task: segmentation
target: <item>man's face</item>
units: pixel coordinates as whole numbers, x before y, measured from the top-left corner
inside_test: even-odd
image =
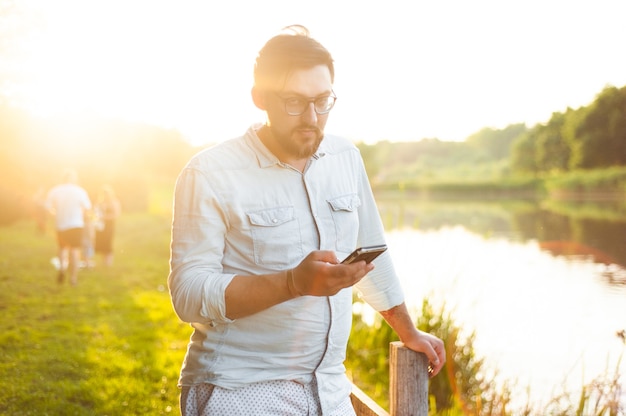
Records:
[[[317,114],[312,100],[332,95],[332,85],[330,72],[327,66],[319,65],[309,69],[302,69],[292,72],[287,78],[283,88],[279,91],[267,92],[265,97],[268,125],[272,134],[272,142],[284,156],[290,158],[303,159],[308,158],[316,152],[323,138],[324,130],[329,114]],[[299,115],[289,115],[286,110],[286,102],[294,97],[305,101],[309,100],[303,113]]]

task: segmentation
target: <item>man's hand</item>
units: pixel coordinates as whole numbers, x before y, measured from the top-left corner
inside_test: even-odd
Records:
[[[230,319],[237,319],[248,316],[299,296],[305,295],[318,296],[329,296],[334,295],[342,289],[350,287],[359,281],[370,271],[374,268],[374,264],[367,264],[363,261],[347,265],[340,264],[333,251],[313,251],[300,264],[293,269],[258,276],[235,275],[227,287],[225,293],[226,316]]]
[[[367,264],[363,261],[358,262],[351,264],[340,264],[334,252],[330,251],[314,251],[309,254],[300,264],[289,272],[292,285],[298,295],[325,296],[331,296],[336,294],[342,289],[352,286],[358,282],[368,273],[375,268],[372,263]]]
[[[417,336],[409,339],[403,342],[406,347],[414,351],[421,352],[425,354],[429,362],[428,372],[430,377],[433,377],[439,373],[446,361],[446,356],[445,347],[443,341],[436,337],[428,333],[417,330]]]
[[[383,317],[400,337],[400,339],[406,347],[414,351],[424,353],[429,361],[429,376],[433,377],[439,373],[446,361],[446,353],[443,341],[432,335],[418,330],[415,326],[411,319],[405,304],[403,303],[386,311],[380,312]]]

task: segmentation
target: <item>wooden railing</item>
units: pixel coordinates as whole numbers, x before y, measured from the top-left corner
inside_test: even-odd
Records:
[[[411,350],[403,346],[402,342],[391,342],[390,347],[389,365],[390,377],[389,395],[390,413],[387,412],[356,386],[353,385],[351,400],[357,416],[428,416],[428,363],[425,355]]]

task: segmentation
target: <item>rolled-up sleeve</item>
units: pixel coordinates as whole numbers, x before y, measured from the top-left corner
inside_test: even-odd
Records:
[[[189,164],[180,174],[176,183],[173,212],[170,269],[168,285],[175,312],[182,321],[208,324],[232,322],[225,315],[225,291],[235,274],[223,273],[222,262],[227,224],[226,215],[222,210],[218,197],[213,191],[209,180],[202,171]]]
[[[404,293],[398,278],[390,255],[388,251],[379,256],[374,262],[376,268],[355,285],[365,301],[377,311],[386,311],[404,302]],[[359,190],[362,203],[359,208],[360,227],[358,241],[359,246],[377,245],[385,243],[384,229],[380,216],[364,167],[362,167],[361,172]]]

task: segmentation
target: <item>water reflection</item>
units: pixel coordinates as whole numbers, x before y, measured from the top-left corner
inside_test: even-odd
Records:
[[[378,197],[380,211],[387,230],[411,228],[425,231],[460,225],[469,231],[487,237],[504,237],[509,241],[537,242],[542,249],[556,256],[564,256],[568,258],[584,258],[606,266],[604,274],[608,285],[626,285],[626,277],[623,272],[626,267],[626,199],[621,201],[573,202],[549,202],[529,200],[475,202],[418,200],[409,198],[392,198]]]
[[[625,346],[618,333],[626,328],[626,211],[621,204],[549,204],[539,201],[439,202],[404,199],[379,199],[379,208],[387,229],[388,243],[407,292],[407,303],[417,308],[425,297],[452,310],[456,321],[469,332],[476,331],[475,346],[478,353],[507,380],[517,381],[521,389],[516,394],[525,396],[524,387],[530,386],[533,399],[542,401],[552,397],[564,386],[572,392],[593,378],[619,367],[622,374],[626,374],[626,358],[618,363]]]

